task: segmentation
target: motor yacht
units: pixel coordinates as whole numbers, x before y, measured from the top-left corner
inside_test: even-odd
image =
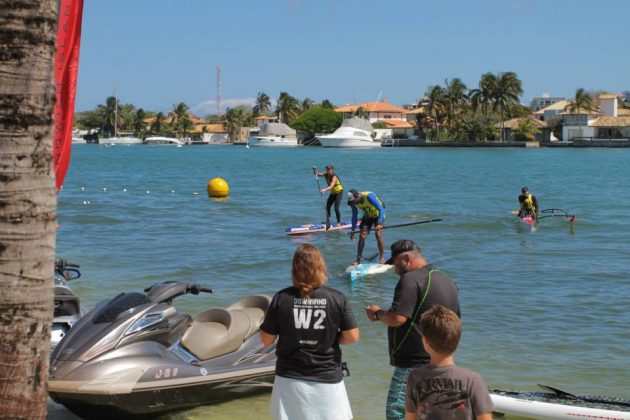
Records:
[[[331,134],[319,136],[317,138],[323,147],[336,148],[361,148],[380,147],[382,143],[373,139],[372,134],[374,131],[368,120],[362,118],[354,117],[344,120],[339,128]]]
[[[264,123],[259,133],[251,135],[248,139],[248,146],[253,147],[294,147],[298,146],[297,134],[295,130],[283,123]]]

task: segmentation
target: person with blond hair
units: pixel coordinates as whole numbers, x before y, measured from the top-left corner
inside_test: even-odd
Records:
[[[276,371],[271,400],[270,414],[275,419],[344,420],[353,418],[343,379],[342,356],[340,345],[352,344],[359,340],[359,330],[346,297],[340,292],[326,286],[327,272],[325,261],[318,248],[309,244],[302,244],[297,249],[292,260],[292,286],[280,290],[273,298],[261,327],[261,340],[264,346],[270,346],[278,337]]]
[[[486,385],[481,376],[477,373],[455,365],[454,355],[461,337],[461,322],[459,316],[451,310],[441,305],[435,305],[421,315],[420,326],[423,347],[430,356],[430,364],[414,369],[409,375],[406,394],[406,420],[445,419],[491,420],[494,406]]]

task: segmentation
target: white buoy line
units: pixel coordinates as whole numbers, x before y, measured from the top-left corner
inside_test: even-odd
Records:
[[[119,190],[114,189],[107,187],[101,187],[102,193],[106,193],[110,194],[114,193]],[[177,190],[171,189],[166,192],[166,194],[173,195],[177,195]],[[84,186],[80,186],[78,191],[85,192],[89,192],[89,189]],[[82,200],[82,205],[90,205],[92,201],[88,200]],[[131,191],[127,188],[122,188],[121,192],[126,193],[130,192],[133,193],[133,191]],[[152,191],[147,189],[148,190],[144,190],[144,195],[152,195]],[[200,192],[196,191],[192,191],[191,196],[198,196]]]

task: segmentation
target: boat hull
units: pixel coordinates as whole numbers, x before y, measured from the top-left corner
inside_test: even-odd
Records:
[[[123,145],[142,144],[142,139],[137,138],[133,137],[112,137],[108,138],[103,138],[99,139],[99,144],[104,145]]]
[[[285,138],[278,136],[253,136],[249,138],[247,144],[251,147],[297,147],[298,145],[297,139]]]
[[[368,148],[381,147],[380,142],[370,140],[335,137],[321,136],[323,137],[317,137],[323,147],[328,148]]]

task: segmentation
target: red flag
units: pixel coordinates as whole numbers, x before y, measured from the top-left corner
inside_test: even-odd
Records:
[[[60,0],[57,37],[57,47],[54,66],[55,70],[56,100],[54,111],[53,157],[56,176],[56,183],[57,191],[61,188],[69,165],[71,146],[74,111],[80,44],[83,0]]]

